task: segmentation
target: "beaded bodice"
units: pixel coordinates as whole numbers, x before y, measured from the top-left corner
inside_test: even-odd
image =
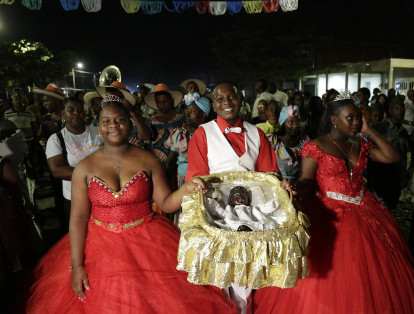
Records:
[[[353,169],[352,183],[350,180],[349,173],[345,160],[328,154],[319,149],[313,142],[306,143],[301,153],[302,157],[311,157],[317,162],[318,166],[316,176],[316,181],[320,192],[325,195],[328,192],[334,192],[353,197],[357,197],[365,188],[362,173],[367,164],[367,160],[368,150],[372,147],[372,143],[368,142],[364,139],[361,139],[361,151],[357,163]]]
[[[88,192],[90,200],[92,204],[91,215],[94,219],[100,222],[114,224],[114,225],[130,223],[148,217],[151,213],[151,207],[152,187],[151,182],[143,172],[139,172],[135,176],[131,178],[129,182],[122,187],[120,191],[115,191],[107,184],[102,180],[96,177],[90,179]]]

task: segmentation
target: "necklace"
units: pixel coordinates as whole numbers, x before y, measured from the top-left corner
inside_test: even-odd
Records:
[[[121,161],[117,160],[114,160],[114,159],[106,150],[105,146],[102,147],[105,154],[114,161],[116,162],[116,166],[115,164],[114,168],[117,169],[118,175],[118,177],[120,177],[120,173],[122,166],[122,165]],[[127,150],[126,150],[124,154],[128,152],[131,146],[129,145]]]
[[[331,134],[327,134],[330,139],[340,150],[349,162],[349,169],[350,183],[352,184],[353,171],[352,160],[348,157],[351,156],[352,155],[353,145],[352,141],[351,143],[351,147],[350,151],[349,156],[346,154],[342,148],[336,143],[330,135]]]

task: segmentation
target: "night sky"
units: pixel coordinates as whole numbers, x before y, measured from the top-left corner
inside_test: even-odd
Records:
[[[247,23],[259,28],[262,23],[280,22],[294,24],[299,22],[317,27],[321,35],[331,36],[357,43],[362,41],[391,43],[412,46],[412,32],[414,20],[414,1],[408,0],[385,1],[381,0],[299,0],[299,10],[292,12],[278,12],[271,14],[248,14],[244,12],[235,15],[213,16],[209,14],[200,15],[193,8],[181,14],[165,12],[157,15],[147,15],[140,11],[134,14],[126,14],[119,1],[103,0],[101,12],[88,14],[81,5],[77,11],[65,12],[58,0],[43,1],[41,11],[30,11],[17,0],[13,5],[0,5],[0,41],[17,41],[23,38],[44,43],[52,51],[71,50],[77,54],[78,60],[84,63],[86,71],[98,72],[112,63],[121,69],[123,81],[134,91],[137,84],[148,82],[157,84],[156,80],[164,81],[161,72],[154,74],[154,63],[159,68],[170,68],[171,64],[179,65],[175,80],[166,82],[174,86],[186,78],[194,76],[199,77],[202,73],[215,67],[216,62],[206,39],[220,32],[228,31],[230,27],[239,23]],[[242,45],[233,49],[243,49]]]

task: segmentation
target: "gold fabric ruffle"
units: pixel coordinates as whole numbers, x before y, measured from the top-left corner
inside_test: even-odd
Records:
[[[273,175],[259,172],[235,171],[218,173],[202,177],[210,188],[212,183],[227,183],[235,181],[252,182],[260,181],[270,185],[278,195],[281,206],[285,209],[288,218],[282,228],[260,231],[243,232],[223,230],[209,224],[207,220],[206,200],[201,191],[187,195],[183,200],[179,224],[181,232],[178,255],[178,264],[177,269],[188,272],[188,282],[200,285],[212,285],[222,288],[230,286],[232,282],[240,286],[248,286],[255,289],[271,286],[286,288],[295,287],[298,279],[308,276],[308,265],[306,256],[308,243],[310,238],[307,229],[309,222],[306,216],[300,212],[297,213],[286,191],[280,187],[280,181]]]

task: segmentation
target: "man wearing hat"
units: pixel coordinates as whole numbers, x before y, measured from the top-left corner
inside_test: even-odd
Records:
[[[119,97],[127,108],[135,125],[136,129],[138,135],[141,140],[146,141],[150,140],[151,136],[151,129],[145,124],[145,120],[136,112],[139,112],[139,107],[135,108],[136,102],[134,97],[127,89],[125,85],[117,81],[113,81],[110,86],[96,86],[96,92],[103,98],[108,95],[114,95]]]
[[[44,148],[48,139],[51,135],[60,131],[64,127],[64,122],[62,122],[63,102],[65,100],[66,96],[61,88],[55,83],[50,83],[44,90],[38,89],[34,89],[35,93],[43,94],[43,104],[46,109],[48,114],[44,116],[41,120],[41,126],[40,143]]]
[[[91,126],[97,126],[97,115],[99,111],[102,98],[96,91],[91,91],[93,92],[89,92],[84,95],[84,100],[85,104],[88,108],[91,113],[92,117],[92,119],[90,123]]]
[[[158,84],[155,88],[154,92],[148,94],[144,99],[145,103],[153,109],[158,110],[158,113],[148,119],[147,123],[154,132],[152,143],[152,150],[159,160],[165,165],[170,149],[165,143],[172,131],[181,126],[185,121],[185,115],[175,112],[174,108],[180,104],[183,97],[182,93],[178,91],[172,90],[165,84]]]
[[[62,120],[62,116],[64,108],[63,102],[66,98],[66,96],[61,88],[55,83],[50,83],[44,90],[38,89],[34,89],[34,93],[43,94],[43,104],[48,113],[48,114],[41,118],[41,129],[40,140],[39,142],[45,150],[47,141],[51,135],[57,133],[63,128],[65,124]],[[64,203],[62,191],[62,181],[53,177],[54,176],[50,173],[52,187],[54,191],[55,201],[55,209],[59,216],[62,229],[61,230],[62,234],[66,231],[63,226],[64,218],[63,210],[64,206]]]

